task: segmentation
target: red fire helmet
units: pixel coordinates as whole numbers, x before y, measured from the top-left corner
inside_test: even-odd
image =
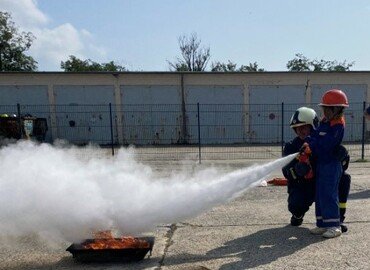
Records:
[[[349,107],[348,100],[346,95],[343,91],[336,89],[332,89],[325,92],[326,93],[322,96],[321,103],[320,102],[319,106],[332,106]]]

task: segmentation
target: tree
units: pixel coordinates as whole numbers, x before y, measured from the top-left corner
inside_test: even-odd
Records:
[[[229,59],[227,64],[220,62],[218,62],[212,63],[211,71],[216,72],[262,72],[265,70],[261,68],[258,68],[258,66],[257,62],[251,63],[248,64],[250,65],[242,65],[238,68],[237,69],[237,64],[232,62]]]
[[[212,63],[211,67],[211,71],[214,72],[233,72],[237,71],[236,68],[237,64],[232,62],[229,59],[227,64],[219,62]]]
[[[31,32],[23,32],[19,33],[17,28],[14,23],[11,19],[10,13],[0,11],[0,71],[33,71],[37,70],[37,63],[31,56],[27,56],[25,53],[30,47],[34,39],[35,38]]]
[[[178,38],[179,46],[181,52],[182,58],[177,58],[176,62],[170,62],[168,61],[171,71],[203,71],[206,69],[208,62],[210,58],[210,47],[201,47],[201,40],[197,38],[197,34],[193,33],[190,37],[183,35]]]
[[[296,57],[288,62],[287,65],[286,65],[289,71],[311,71],[310,67],[311,65],[311,64],[308,58],[306,58],[303,54],[299,54],[299,53],[295,55]]]
[[[337,62],[336,60],[332,61],[320,60],[321,61],[315,60],[314,59],[311,63],[313,67],[313,71],[349,71],[350,67],[352,67],[353,66],[355,62],[353,62],[347,63],[346,60],[342,62]]]
[[[312,71],[316,72],[321,71],[349,71],[350,67],[354,66],[354,62],[351,62],[347,63],[347,61],[339,62],[335,60],[333,61],[329,61],[321,59],[322,60],[310,60],[302,54],[298,53],[299,54],[296,54],[294,59],[288,61],[287,66],[288,70],[291,71]]]
[[[255,63],[249,63],[249,65],[247,66],[243,65],[238,69],[242,72],[264,72],[264,69],[263,68],[259,68],[257,62],[253,62]]]
[[[75,55],[70,55],[68,60],[64,62],[62,60],[61,64],[61,68],[66,72],[83,72],[102,71],[106,71],[115,72],[126,71],[126,68],[115,64],[113,60],[108,63],[104,63],[100,64],[89,59],[85,60],[78,59]]]

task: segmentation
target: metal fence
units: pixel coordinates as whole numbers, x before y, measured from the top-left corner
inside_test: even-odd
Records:
[[[136,154],[139,159],[146,160],[193,160],[201,162],[203,160],[225,160],[266,159],[280,157],[284,143],[292,139],[295,135],[289,127],[289,121],[291,116],[298,107],[307,106],[315,109],[320,116],[321,112],[316,104],[201,104],[156,104],[118,105],[113,104],[91,105],[70,104],[66,105],[31,105],[17,104],[0,106],[0,112],[9,114],[26,115],[47,119],[48,127],[46,142],[52,143],[57,139],[62,139],[76,145],[97,144],[104,148],[109,148],[109,152],[113,155],[118,147],[132,145],[136,146]],[[350,151],[352,157],[356,159],[365,159],[368,151],[367,142],[369,138],[363,113],[366,102],[351,104],[350,108],[346,110],[346,128],[344,142]]]

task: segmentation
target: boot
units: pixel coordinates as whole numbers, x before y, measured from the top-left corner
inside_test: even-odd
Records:
[[[325,238],[334,238],[340,236],[342,234],[341,229],[340,227],[331,227],[329,228],[328,228],[326,232],[321,235]]]
[[[303,222],[303,215],[299,217],[298,217],[294,215],[292,215],[290,223],[293,226],[300,226]]]
[[[311,234],[317,235],[321,235],[325,233],[327,230],[327,228],[320,227],[316,227],[312,229],[310,229]]]
[[[342,223],[340,226],[341,227],[341,231],[342,233],[346,233],[348,231],[348,227]]]

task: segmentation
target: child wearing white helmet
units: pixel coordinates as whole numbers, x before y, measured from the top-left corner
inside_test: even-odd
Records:
[[[283,168],[283,174],[288,180],[288,208],[292,215],[290,222],[292,226],[299,226],[302,224],[304,215],[315,200],[315,176],[316,162],[314,158],[310,157],[309,163],[300,163],[298,158],[294,160]],[[300,150],[305,141],[305,138],[318,128],[319,120],[315,112],[312,108],[302,107],[295,111],[290,120],[290,126],[298,136],[291,141],[285,144],[284,151],[284,156],[301,151]],[[348,228],[344,224],[346,209],[346,204],[350,190],[351,176],[345,172],[348,168],[350,157],[347,150],[341,145],[335,149],[335,155],[342,163],[343,172],[340,180],[338,189],[339,197],[340,224],[342,232],[347,232]],[[310,175],[310,170],[314,171]]]
[[[309,171],[312,170],[309,163],[300,163],[298,159],[295,159],[282,169],[283,174],[288,181],[288,210],[293,214],[289,223],[293,226],[299,226],[303,223],[303,218],[305,214],[314,201],[315,197],[315,182],[312,176],[309,175]],[[305,142],[305,138],[311,134],[318,126],[319,120],[314,110],[306,107],[301,107],[295,111],[290,120],[290,127],[294,130],[297,135],[293,140],[285,144],[283,151],[284,156],[299,152]]]

